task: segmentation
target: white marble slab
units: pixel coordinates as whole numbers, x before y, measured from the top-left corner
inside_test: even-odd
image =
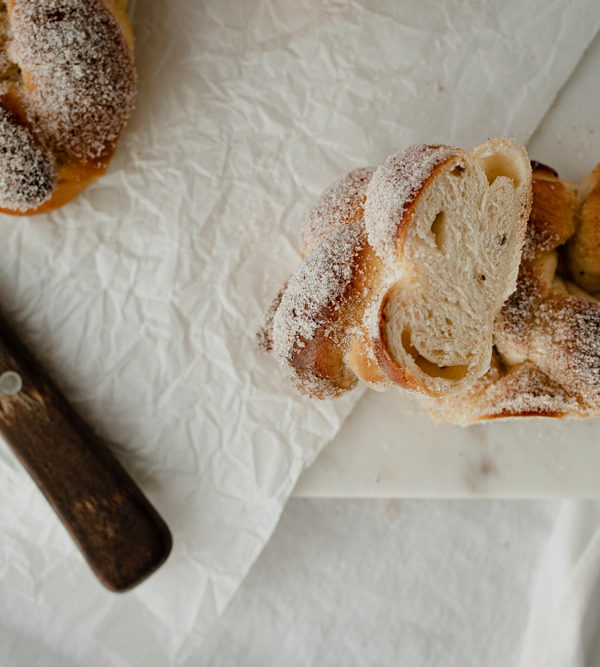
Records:
[[[392,391],[382,394],[367,391],[338,434],[301,478],[295,490],[296,497],[507,497],[600,496],[600,420],[568,421],[525,419],[477,425],[465,428],[433,423],[406,392]],[[600,60],[600,34],[592,44],[529,143],[528,150],[531,158],[552,165],[563,178],[579,181],[600,161],[600,93],[597,64]]]

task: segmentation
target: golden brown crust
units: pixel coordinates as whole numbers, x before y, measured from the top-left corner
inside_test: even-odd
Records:
[[[260,337],[263,347],[273,350],[286,374],[302,392],[317,398],[331,398],[340,395],[354,386],[359,378],[375,387],[388,386],[389,380],[379,366],[370,336],[362,323],[364,313],[381,291],[384,265],[366,235],[363,219],[365,200],[375,169],[366,168],[355,170],[326,190],[307,216],[302,228],[301,245],[305,260],[301,267],[288,281],[270,324],[263,328]],[[407,209],[400,230],[392,231],[397,237],[410,220],[412,206],[437,168],[458,153],[456,148],[418,146],[404,152],[406,159],[394,167],[410,186],[405,193]],[[419,182],[414,176],[401,172],[416,162],[421,165]]]
[[[434,179],[447,163],[454,159],[459,154],[453,154],[446,158],[440,158],[424,181],[412,192],[410,198],[406,201],[403,213],[397,223],[393,242],[394,248],[394,252],[398,255],[402,253],[406,237],[407,231],[416,208],[419,198],[426,189],[430,182]]]
[[[466,154],[461,149],[438,145],[415,145],[389,157],[377,171],[369,184],[365,218],[370,241],[380,258],[388,260],[401,256],[408,228],[420,197],[439,172],[450,162]],[[362,372],[367,382],[378,388],[384,388],[392,384],[417,392],[424,392],[423,386],[405,365],[399,364],[392,353],[387,338],[386,327],[388,315],[388,306],[393,294],[393,285],[389,284],[380,301],[374,307],[370,319],[375,321],[375,325],[371,324],[368,338],[363,345],[370,353],[363,359]],[[413,357],[430,367],[434,366],[414,350]]]
[[[413,291],[423,292],[419,280],[419,267],[404,267],[404,275],[390,286],[371,319],[371,346],[378,365],[391,382],[412,391],[435,396],[451,393],[461,384],[468,385],[482,374],[488,366],[491,345],[481,354],[464,355],[455,361],[437,363],[420,352],[414,342],[409,324],[400,332],[397,326],[390,327],[389,322],[398,323],[397,310],[409,307]],[[456,171],[459,175],[470,169],[467,152],[455,148],[435,146],[430,147],[416,146],[389,158],[373,177],[369,185],[365,211],[367,222],[372,219],[370,240],[380,241],[379,255],[388,258],[390,249],[397,262],[401,261],[408,231],[419,204],[430,183],[444,170],[454,177]],[[490,188],[498,176],[510,178],[513,187],[520,191],[518,212],[520,221],[518,238],[511,240],[519,253],[522,245],[531,204],[530,168],[527,161],[521,170],[512,162],[501,156],[515,150],[515,144],[505,139],[495,139],[474,149],[472,154],[482,169],[481,178]],[[488,300],[488,308],[495,313],[506,293],[494,307]],[[411,170],[423,177],[420,182],[413,173],[408,175]],[[514,278],[507,278],[506,285],[514,284]],[[511,264],[516,269],[517,253]],[[440,343],[442,349],[448,344],[447,340]],[[500,236],[498,242],[501,247],[504,241]],[[401,185],[405,179],[409,184]]]
[[[388,343],[386,332],[386,326],[388,319],[388,305],[391,299],[392,293],[389,289],[381,301],[377,316],[378,326],[378,335],[372,337],[371,343],[375,357],[379,366],[392,383],[414,391],[421,391],[421,386],[405,366],[400,366],[390,352],[390,346]]]
[[[395,294],[396,286],[392,286],[384,295],[377,313],[377,335],[371,334],[370,341],[377,364],[391,383],[417,393],[434,396],[440,393],[424,385],[422,380],[417,377],[407,366],[400,363],[393,354],[393,343],[389,340],[388,323],[393,302],[397,301]],[[442,367],[432,362],[420,353],[411,342],[407,330],[402,335],[402,345],[418,368],[426,373],[427,377],[458,381],[462,380],[468,371],[468,365],[464,364]]]
[[[551,379],[560,384],[583,404],[596,412],[600,407],[600,303],[585,301],[573,296],[551,296],[542,303],[536,313],[534,324],[530,333],[529,350],[529,358]]]
[[[353,388],[357,382],[357,377],[344,363],[343,357],[344,353],[334,332],[328,333],[324,327],[320,327],[305,346],[296,346],[290,355],[289,361],[294,373],[292,377],[293,381],[304,393],[308,392],[313,398],[326,399],[336,397]]]
[[[522,417],[550,417],[559,418],[571,415],[583,416],[579,403],[560,384],[553,381],[532,363],[528,361],[512,366],[506,366],[495,349],[490,369],[471,389],[457,396],[444,399],[421,399],[424,405],[436,419],[464,425],[489,420]]]
[[[346,364],[355,374],[358,378],[372,388],[378,390],[382,390],[390,386],[390,380],[383,372],[378,364],[370,339],[366,331],[362,330],[359,334],[353,335],[350,340],[344,359]]]
[[[355,385],[357,378],[353,370],[346,365],[345,356],[352,337],[351,329],[364,309],[378,275],[378,260],[367,242],[362,220],[338,228],[334,233],[322,240],[308,256],[295,274],[289,279],[273,318],[272,348],[286,374],[302,392],[317,398],[330,398],[340,395]]]
[[[581,201],[578,215],[577,226],[575,233],[566,246],[566,257],[568,264],[568,272],[572,281],[581,288],[588,292],[595,293],[600,291],[600,165],[585,179],[580,188]]]
[[[526,261],[532,260],[540,254],[548,252],[564,244],[573,234],[575,230],[575,216],[577,208],[577,199],[574,189],[568,184],[560,179],[554,170],[539,163],[534,163],[532,175],[533,200],[522,257]]]
[[[464,153],[458,149],[437,145],[432,146],[416,145],[390,157],[376,172],[376,178],[371,180],[369,187],[369,202],[367,211],[371,242],[377,250],[379,257],[401,256],[407,231],[417,203],[427,186],[447,162]],[[423,389],[406,366],[400,366],[391,353],[386,334],[387,308],[393,292],[388,288],[377,306],[375,318],[377,335],[371,330],[362,347],[369,352],[361,359],[362,374],[372,383],[386,386],[394,384],[419,393]]]
[[[346,290],[339,297],[334,308],[335,312],[326,314],[324,325],[319,328],[314,342],[308,342],[303,350],[314,351],[315,366],[313,372],[322,377],[328,377],[340,391],[338,395],[353,387],[358,378],[362,379],[365,372],[372,382],[380,381],[368,361],[368,343],[358,323],[373,295],[377,290],[376,286],[380,277],[381,263],[364,236],[357,250],[351,272],[352,278]],[[367,356],[354,368],[348,356],[356,339],[359,346],[362,340],[362,350]],[[356,356],[350,358],[359,361]],[[362,220],[359,225],[363,227]]]

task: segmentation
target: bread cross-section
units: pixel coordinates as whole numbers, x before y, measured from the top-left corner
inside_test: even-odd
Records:
[[[509,141],[496,139],[476,148],[472,154],[444,147],[417,146],[392,156],[376,171],[369,185],[365,207],[365,222],[369,240],[387,267],[389,286],[366,314],[369,335],[378,364],[392,382],[433,395],[452,393],[470,385],[490,367],[493,324],[496,315],[515,286],[531,198],[531,170],[525,151]]]
[[[415,145],[393,155],[377,168],[356,170],[329,188],[306,216],[302,234],[303,263],[283,288],[263,329],[262,340],[275,353],[285,371],[303,393],[320,398],[334,397],[350,389],[358,379],[379,390],[394,384],[435,397],[461,391],[481,377],[490,367],[493,323],[505,299],[514,291],[531,203],[531,168],[525,150],[509,139],[493,139],[469,152],[446,146]]]

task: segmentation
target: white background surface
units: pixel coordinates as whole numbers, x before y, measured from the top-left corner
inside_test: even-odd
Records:
[[[411,501],[293,500],[285,510],[280,526],[225,615],[219,619],[195,664],[258,667],[266,665],[337,667],[379,666],[400,667],[506,667],[517,665],[531,597],[531,584],[539,555],[555,518],[556,501]]]
[[[224,616],[217,622],[204,646],[186,663],[186,667],[309,667],[357,667],[365,665],[399,667],[505,667],[516,665],[529,607],[532,580],[539,554],[556,516],[556,501],[411,501],[293,500],[288,504],[277,531]],[[19,656],[26,667],[50,667],[105,664],[89,645],[79,649],[86,660],[69,662],[53,652],[54,640],[47,647],[35,641],[40,632],[21,632],[19,622],[9,624],[0,635],[0,655],[5,666],[16,664],[9,657]]]
[[[292,501],[279,530],[226,615],[215,626],[207,644],[190,659],[189,664],[406,664],[476,664],[505,665],[507,657],[516,659],[532,591],[532,576],[556,514],[555,502],[392,502]],[[8,664],[119,664],[117,656],[76,630],[77,620],[66,622],[59,615],[6,593],[0,601],[0,656]],[[492,43],[506,54],[517,52],[528,82],[511,101],[533,128],[531,92],[534,85],[550,81],[561,70],[556,55],[582,45],[562,30],[542,31],[540,16],[597,22],[595,15],[584,16],[580,5],[558,3],[520,23],[525,35],[527,26],[539,30],[539,41],[525,40],[510,32],[485,33],[485,21],[489,19],[503,24],[519,10],[518,3],[501,4],[503,13],[485,15],[481,24],[466,3],[463,25],[469,27],[468,44],[475,49]],[[451,109],[448,85],[470,67],[489,75],[488,71],[459,58],[451,71],[444,67],[446,52],[439,52],[438,70],[429,70],[423,58],[419,75],[431,76],[431,88],[411,90],[411,77],[399,70],[379,85],[379,106],[365,107],[387,119],[376,131],[380,148],[398,136],[398,109],[403,108],[405,120],[428,127],[422,93]],[[311,72],[320,75],[326,60],[320,39],[339,39],[333,20],[350,5],[332,4],[325,18],[333,21],[315,36],[290,9],[291,33],[280,39],[289,64],[317,53]],[[300,171],[313,196],[349,162],[347,154],[333,149],[334,160],[307,153]],[[137,618],[126,610],[103,620],[93,598],[84,613],[93,615],[122,645],[126,655],[141,641],[133,631]],[[326,109],[339,98],[354,104],[353,90],[344,90],[343,82],[329,91],[327,99],[307,106],[297,99],[295,127],[302,129],[291,138],[301,143],[303,132],[316,120],[319,104]],[[361,161],[373,161],[381,151],[351,125],[344,129],[330,117],[320,129],[323,137],[353,136],[352,152]],[[550,129],[543,146],[568,139],[582,157],[594,152],[568,115],[562,118],[562,130]],[[495,90],[485,78],[467,78],[474,100],[485,89],[499,104],[507,89]],[[461,127],[453,119],[449,123],[450,139],[462,144],[479,131],[470,124]],[[588,102],[593,79],[576,108],[584,116],[597,105]],[[154,64],[193,45],[185,41],[171,51],[156,51]],[[224,33],[249,19],[232,12],[222,26]],[[147,44],[165,48],[149,21],[145,23]],[[449,51],[460,54],[465,42],[453,41],[451,30],[443,35]],[[370,25],[382,29],[387,23],[383,4]],[[554,44],[553,56],[541,60],[538,47],[543,42]],[[267,6],[260,18],[269,19],[275,35],[281,27]],[[419,137],[433,141],[449,130],[438,125],[434,135]],[[284,219],[291,225],[299,211],[286,209]],[[596,119],[586,117],[591,137],[597,129]],[[409,46],[414,32],[409,27],[401,35]],[[67,587],[60,591],[68,608],[68,596],[75,592]],[[149,648],[143,664],[152,664],[153,649]],[[111,183],[109,175],[98,192],[106,192]],[[253,118],[255,129],[263,126],[264,117]],[[514,134],[528,133],[518,120]],[[488,132],[499,135],[504,127],[499,123]],[[363,43],[377,44],[376,31]],[[408,12],[406,23],[423,19]],[[216,23],[221,14],[207,6]],[[275,114],[283,128],[290,120]],[[269,166],[278,163],[267,150]],[[68,542],[57,538],[62,549],[68,549]],[[67,228],[71,239],[78,226]],[[360,36],[358,25],[349,34]],[[267,162],[258,165],[261,174]]]

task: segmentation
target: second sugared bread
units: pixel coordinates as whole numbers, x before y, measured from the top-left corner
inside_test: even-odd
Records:
[[[126,11],[127,0],[8,0],[0,3],[0,212],[18,215],[29,215],[47,212],[66,204],[105,172],[115,150],[118,139],[134,108],[137,80],[133,54],[133,36]]]

